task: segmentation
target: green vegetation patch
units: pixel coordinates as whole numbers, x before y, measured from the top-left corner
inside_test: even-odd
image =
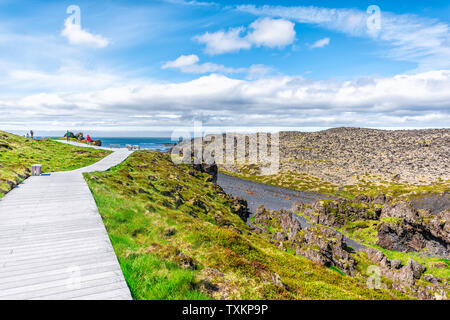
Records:
[[[15,135],[0,131],[0,197],[1,197],[19,183],[29,176],[31,165],[36,164],[41,164],[44,172],[64,171],[76,169],[90,165],[100,160],[109,154],[110,151],[82,148],[60,143],[46,139],[45,140],[29,139]]]

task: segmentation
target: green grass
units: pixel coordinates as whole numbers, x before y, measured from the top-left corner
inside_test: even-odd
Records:
[[[121,164],[106,172],[84,174],[94,196],[127,282],[135,299],[332,299],[385,299],[408,298],[396,291],[374,290],[368,289],[363,279],[342,276],[335,270],[320,266],[303,257],[294,255],[291,251],[284,251],[268,241],[266,237],[251,232],[248,226],[235,214],[233,201],[214,184],[206,181],[208,175],[195,171],[188,165],[175,166],[167,155],[150,151],[137,151]]]
[[[64,171],[76,169],[95,163],[110,154],[109,151],[81,148],[56,142],[51,140],[33,140],[0,131],[0,198],[30,174],[31,165],[36,164],[42,164],[43,172]]]
[[[329,268],[334,271],[338,273],[342,276],[346,276],[347,275],[338,268],[334,266],[330,266]]]

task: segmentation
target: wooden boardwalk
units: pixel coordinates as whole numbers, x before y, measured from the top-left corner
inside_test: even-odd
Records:
[[[103,171],[120,163],[132,153],[124,149],[116,149],[112,154],[91,166],[68,172],[61,172],[35,177],[30,177],[0,200],[0,299],[131,299],[131,295],[124,278],[107,233],[92,195],[82,175],[83,172]]]

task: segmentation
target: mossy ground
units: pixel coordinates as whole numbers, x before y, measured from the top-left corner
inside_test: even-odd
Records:
[[[0,131],[0,197],[28,176],[32,164],[41,164],[43,172],[64,171],[76,169],[90,165],[100,160],[109,154],[109,151],[81,148],[48,140],[29,139],[15,135]]]
[[[362,279],[343,276],[335,270],[319,266],[307,259],[279,249],[265,238],[251,232],[249,228],[234,212],[232,200],[214,184],[206,181],[208,176],[193,170],[189,165],[174,165],[167,155],[150,151],[137,151],[121,164],[106,172],[84,174],[96,201],[127,282],[135,299],[352,299],[390,299],[407,297],[395,291],[370,290]]]

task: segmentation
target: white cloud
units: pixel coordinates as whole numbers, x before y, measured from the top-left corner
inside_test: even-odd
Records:
[[[200,61],[197,55],[191,55],[183,55],[176,59],[177,60],[166,62],[162,67],[163,69],[172,68],[178,68],[182,69],[186,67],[190,67]]]
[[[436,126],[447,127],[450,120],[450,70],[424,72],[413,75],[399,75],[392,77],[374,77],[358,79],[350,81],[315,81],[301,77],[280,76],[250,80],[238,80],[222,75],[213,74],[190,81],[178,83],[140,83],[111,87],[100,90],[88,90],[75,93],[43,93],[12,99],[0,97],[0,108],[3,116],[0,120],[0,127],[15,124],[19,126],[37,124],[41,122],[64,126],[74,123],[79,126],[88,127],[104,126],[110,124],[111,128],[141,127],[159,125],[176,126],[189,124],[193,118],[203,120],[205,125],[218,126],[296,126],[332,126],[393,127]],[[168,115],[172,117],[162,119],[159,115]]]
[[[378,41],[388,42],[391,46],[391,50],[388,50],[388,57],[395,59],[414,62],[418,63],[418,71],[423,71],[435,69],[450,69],[450,25],[437,20],[409,14],[399,15],[381,10],[381,29],[375,33],[368,30],[367,25],[368,14],[364,11],[353,9],[343,9],[321,8],[312,6],[306,7],[299,6],[295,7],[273,6],[266,5],[259,7],[252,5],[237,6],[237,10],[261,16],[286,19],[300,23],[311,24],[331,30],[359,37],[368,37]]]
[[[96,35],[88,32],[88,31],[82,29],[80,25],[72,23],[71,19],[67,19],[64,24],[64,28],[61,33],[62,36],[66,37],[70,44],[77,45],[92,47],[97,48],[101,48],[105,47],[109,44],[109,40],[100,35]]]
[[[239,73],[247,73],[249,78],[256,78],[261,77],[270,72],[272,68],[262,65],[253,65],[248,68],[232,68],[217,64],[208,62],[206,63],[199,64],[200,58],[196,55],[182,55],[175,60],[166,62],[162,67],[162,69],[167,69],[169,68],[178,69],[182,72],[187,73],[199,74],[212,73],[222,73],[226,74]]]
[[[206,45],[205,52],[209,54],[214,55],[243,50],[247,50],[254,46],[264,46],[272,48],[277,47],[281,48],[293,43],[295,40],[296,33],[292,22],[282,19],[275,19],[265,18],[254,21],[249,27],[250,31],[244,36],[241,35],[246,31],[245,27],[232,28],[227,31],[220,31],[212,33],[207,32],[193,38],[199,42]]]
[[[260,19],[252,23],[249,27],[253,30],[246,36],[249,42],[258,46],[264,46],[272,48],[277,47],[283,47],[293,43],[295,39],[296,35],[294,28],[294,23],[286,20],[281,19],[277,19],[263,18],[265,19]]]
[[[205,52],[212,55],[220,54],[228,52],[236,52],[242,49],[251,49],[251,43],[244,38],[240,36],[242,32],[246,29],[240,26],[239,28],[233,28],[226,31],[220,31],[213,33],[206,32],[205,34],[197,36],[194,39],[201,43],[206,44]]]
[[[329,45],[330,41],[330,38],[324,38],[322,39],[321,39],[315,42],[311,45],[310,44],[310,48],[321,48],[326,46]]]

